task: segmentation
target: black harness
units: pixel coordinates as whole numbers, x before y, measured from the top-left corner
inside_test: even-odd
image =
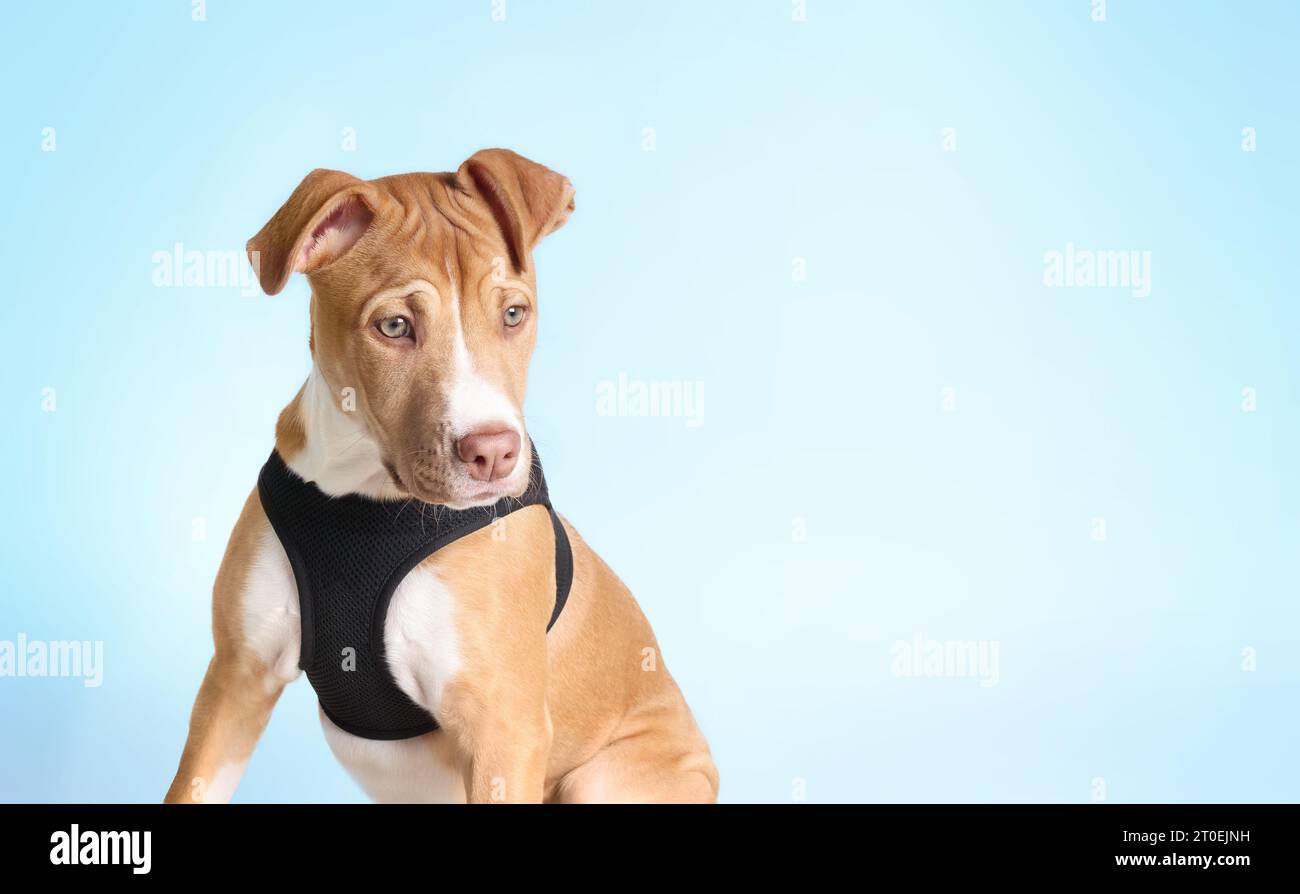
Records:
[[[391,597],[405,576],[432,553],[510,513],[531,505],[544,505],[550,514],[555,540],[556,599],[547,630],[556,623],[569,594],[573,570],[571,548],[562,523],[552,507],[536,449],[528,486],[522,498],[505,498],[493,505],[461,510],[415,501],[378,501],[356,495],[330,497],[291,471],[277,452],[273,452],[259,474],[258,487],[262,505],[290,561],[297,586],[301,617],[300,665],[317,694],[324,713],[341,729],[364,738],[390,740],[419,736],[439,728],[432,714],[409,698],[395,683],[384,656],[384,625]]]

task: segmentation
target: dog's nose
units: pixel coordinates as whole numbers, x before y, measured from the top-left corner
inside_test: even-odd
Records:
[[[507,477],[515,468],[520,446],[520,436],[513,430],[471,432],[457,441],[457,453],[461,460],[467,464],[470,477],[479,481],[491,481]]]

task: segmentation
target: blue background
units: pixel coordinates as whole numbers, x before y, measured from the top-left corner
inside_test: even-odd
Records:
[[[1295,274],[1300,140],[1300,9],[1293,3],[1109,2],[1106,23],[1092,22],[1090,2],[808,2],[806,22],[794,22],[789,0],[634,4],[509,0],[505,22],[492,21],[493,3],[209,2],[204,23],[178,2],[63,3],[6,9],[2,158],[5,170],[3,399],[0,638],[103,640],[105,683],[0,677],[0,800],[159,800],[172,777],[210,647],[209,593],[227,535],[269,449],[275,416],[308,374],[306,281],[272,299],[229,288],[156,288],[154,251],[241,249],[309,169],[326,165],[370,177],[411,170],[452,170],[479,147],[506,145],[571,177],[578,212],[538,250],[541,332],[526,409],[560,507],[638,595],[716,755],[728,801],[893,801],[1090,801],[1103,783],[1108,801],[1299,800],[1300,688]],[[361,799],[320,735],[311,689],[301,680],[287,690],[235,796],[241,801]],[[1152,291],[1045,288],[1043,254],[1066,247],[1152,251]],[[703,381],[704,423],[597,415],[597,386],[618,377]],[[919,634],[929,640],[997,640],[1000,682],[893,676],[891,646]],[[1257,128],[1258,152],[1242,152],[1242,128]],[[40,151],[44,127],[56,128],[56,152]],[[56,388],[57,411],[42,411],[42,389]]]

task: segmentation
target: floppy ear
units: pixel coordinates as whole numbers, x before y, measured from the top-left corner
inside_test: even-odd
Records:
[[[247,244],[247,252],[264,291],[270,296],[280,292],[293,272],[313,273],[325,268],[345,255],[367,230],[374,217],[373,194],[369,184],[343,172],[317,168],[306,176],[284,204],[266,224]]]
[[[574,188],[566,177],[510,151],[502,149],[486,149],[476,153],[463,163],[455,176],[461,188],[475,194],[485,202],[505,240],[515,269],[521,273],[525,271],[532,250],[541,239],[563,225],[575,208]]]

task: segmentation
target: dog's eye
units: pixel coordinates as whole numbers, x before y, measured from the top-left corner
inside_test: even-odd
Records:
[[[526,310],[523,306],[515,305],[507,308],[504,315],[504,322],[507,327],[514,327],[519,325],[523,320],[525,316]]]
[[[378,327],[379,331],[385,336],[389,338],[396,339],[405,337],[410,334],[411,327],[409,322],[406,318],[398,316],[384,319],[379,322]]]

